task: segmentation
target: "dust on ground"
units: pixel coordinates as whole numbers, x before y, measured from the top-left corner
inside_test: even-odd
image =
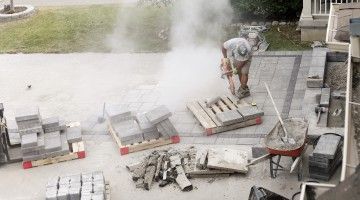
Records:
[[[280,123],[276,125],[275,129],[268,135],[265,142],[267,147],[278,150],[292,150],[296,149],[300,147],[304,144],[304,140],[305,140],[308,123],[303,120],[304,119],[294,118],[290,118],[292,119],[288,119],[284,120],[284,124],[286,129],[288,133],[288,138],[293,138],[296,142],[293,144],[287,142],[283,142],[280,138],[285,136],[285,134],[282,127],[281,127]]]

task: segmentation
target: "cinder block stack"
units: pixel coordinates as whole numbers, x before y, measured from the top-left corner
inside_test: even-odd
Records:
[[[330,134],[326,134],[321,136],[313,152],[309,156],[309,173],[311,178],[328,181],[331,178],[335,171],[342,161],[342,146],[343,144],[341,136]]]
[[[46,200],[103,200],[106,198],[106,194],[105,179],[102,171],[94,171],[96,172],[85,173],[73,175],[58,177],[53,178],[49,179],[46,188]]]
[[[168,118],[173,114],[164,106],[160,106],[154,109],[144,113],[139,113],[137,114],[127,110],[120,106],[106,107],[106,113],[107,117],[118,136],[120,140],[122,145],[125,145],[137,143],[147,140],[157,139],[161,137],[170,138],[170,137],[178,134],[175,128]]]
[[[21,143],[21,149],[23,156],[23,161],[30,161],[42,159],[49,157],[59,156],[68,154],[70,151],[69,144],[76,142],[82,141],[81,131],[81,127],[73,127],[67,128],[67,127],[64,121],[60,121],[58,117],[54,117],[48,118],[42,120],[38,107],[29,107],[17,110],[16,116],[15,118],[16,124],[10,126],[14,136],[17,131],[20,137]]]

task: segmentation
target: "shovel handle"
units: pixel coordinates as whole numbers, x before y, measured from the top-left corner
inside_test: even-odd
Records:
[[[287,137],[288,139],[288,133],[284,125],[283,121],[277,108],[272,96],[268,86],[266,82],[264,82],[266,89],[270,98],[274,108],[276,112],[277,116],[284,131],[286,139]]]

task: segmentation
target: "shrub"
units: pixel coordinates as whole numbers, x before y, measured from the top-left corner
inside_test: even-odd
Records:
[[[234,9],[236,17],[239,18],[246,18],[267,19],[288,19],[290,20],[298,18],[300,16],[302,8],[302,0],[230,0],[231,4]]]

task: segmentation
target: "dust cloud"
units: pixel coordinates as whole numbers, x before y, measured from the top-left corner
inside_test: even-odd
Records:
[[[220,70],[219,66],[221,57],[221,40],[224,30],[224,24],[229,24],[232,19],[233,12],[229,2],[225,0],[215,0],[211,1],[205,0],[178,0],[174,5],[172,13],[172,19],[170,39],[171,45],[171,51],[167,53],[163,61],[164,71],[159,86],[166,92],[168,98],[163,97],[164,103],[169,104],[176,101],[184,102],[198,98],[212,97],[227,92],[227,85],[225,80],[220,79]]]

